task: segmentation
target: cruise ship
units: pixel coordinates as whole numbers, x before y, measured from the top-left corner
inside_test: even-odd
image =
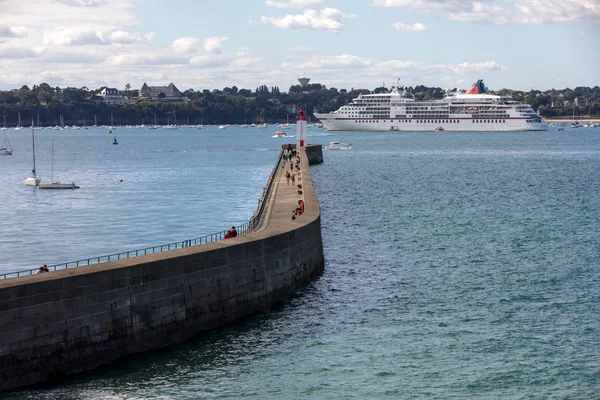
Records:
[[[540,131],[547,130],[548,126],[536,113],[530,105],[517,102],[506,96],[487,94],[483,80],[478,80],[468,91],[448,92],[442,100],[417,101],[413,94],[400,90],[398,84],[388,93],[360,95],[336,111],[328,113],[318,113],[314,114],[328,130],[335,131],[498,131]]]

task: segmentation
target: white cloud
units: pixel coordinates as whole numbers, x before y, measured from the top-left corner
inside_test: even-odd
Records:
[[[145,34],[137,33],[132,33],[120,30],[115,30],[117,31],[110,32],[107,37],[103,35],[104,41],[108,43],[117,43],[124,44],[145,42],[149,42],[153,40],[155,33],[151,32]]]
[[[108,57],[104,54],[99,53],[96,51],[92,50],[84,52],[79,49],[76,51],[54,51],[52,50],[45,52],[41,60],[45,63],[74,64],[79,64],[102,63]]]
[[[55,1],[66,5],[72,7],[97,7],[103,5],[104,5],[108,2],[105,0],[55,0]]]
[[[368,68],[373,65],[373,60],[367,58],[345,54],[339,55],[316,56],[302,62],[294,60],[287,61],[281,64],[281,68],[288,69],[288,68],[303,69],[357,69]]]
[[[109,31],[102,31],[79,28],[63,28],[43,33],[43,40],[45,45],[73,46],[82,45],[105,45],[118,43],[121,44],[147,42],[151,41],[154,37],[154,33],[140,34],[142,33],[132,33],[121,30]]]
[[[289,15],[282,17],[261,17],[261,23],[273,26],[282,29],[298,29],[303,28],[321,30],[340,30],[343,26],[341,22],[342,19],[351,19],[358,18],[354,14],[346,14],[336,9],[327,7],[318,12],[315,10],[306,10],[303,14]]]
[[[465,62],[457,64],[442,64],[393,59],[387,60],[344,54],[339,55],[317,55],[307,60],[290,58],[282,63],[279,69],[285,72],[287,76],[306,74],[313,77],[318,74],[319,82],[346,86],[351,84],[355,87],[363,87],[365,81],[372,82],[372,85],[378,85],[382,78],[389,77],[390,81],[395,81],[398,77],[402,77],[402,84],[406,85],[425,84],[438,85],[442,82],[460,79],[471,81],[484,76],[490,76],[494,72],[502,72],[506,68],[494,61],[474,62]]]
[[[398,22],[392,25],[397,31],[414,32],[422,32],[427,30],[427,28],[424,24],[420,23],[414,23],[411,25],[406,25],[402,23]]]
[[[0,58],[9,59],[19,59],[36,58],[41,56],[45,52],[45,48],[35,47],[11,46],[3,44],[0,47]]]
[[[462,10],[449,13],[448,18],[455,21],[477,23],[486,23],[502,25],[509,23],[509,12],[502,7],[494,5],[488,6],[480,2],[472,2],[470,10]]]
[[[136,66],[149,65],[184,65],[189,63],[190,58],[185,56],[177,55],[162,54],[150,53],[146,54],[142,53],[124,54],[110,56],[107,61],[109,64],[116,65],[132,65]]]
[[[204,54],[192,57],[189,62],[190,66],[202,68],[206,68],[223,67],[229,65],[235,57],[233,54],[229,54],[225,55],[221,54],[218,55]]]
[[[228,38],[226,37],[209,37],[211,38],[206,38],[203,43],[203,47],[206,52],[211,53],[217,54],[221,53],[222,49],[221,48],[221,42],[228,40]]]
[[[284,8],[303,9],[308,8],[322,4],[324,0],[289,0],[286,2],[278,2],[270,0],[267,0],[265,3],[267,6],[277,8]]]
[[[495,71],[500,71],[506,69],[504,67],[494,61],[488,61],[484,62],[474,63],[465,62],[457,65],[452,68],[456,74],[462,75],[474,73],[487,73]]]
[[[193,37],[182,37],[177,39],[172,43],[171,47],[175,52],[180,53],[190,53],[196,51],[196,46],[200,39]]]
[[[373,0],[370,5],[378,7],[394,7],[407,8],[413,11],[438,14],[455,21],[475,23],[502,24],[512,23],[525,24],[537,24],[582,21],[600,21],[600,1],[596,0],[504,0],[496,3],[503,5],[491,4],[492,0],[482,0],[478,1],[468,0]]]
[[[25,26],[28,32],[46,30],[50,27],[60,27],[104,31],[116,30],[139,24],[135,7],[139,0],[111,0],[78,2],[77,0],[36,0],[34,6],[31,1],[15,0],[0,0],[2,10],[8,10],[8,12],[2,12],[0,19],[2,25],[13,26]]]
[[[600,1],[594,0],[516,0],[515,6],[516,14],[513,22],[525,24],[536,24],[585,21],[600,22]]]
[[[27,33],[25,27],[19,26],[4,26],[0,25],[0,37],[26,37]]]

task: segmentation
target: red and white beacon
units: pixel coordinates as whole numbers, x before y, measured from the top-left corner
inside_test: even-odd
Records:
[[[304,111],[300,108],[299,112],[296,129],[296,141],[297,141],[296,145],[297,149],[303,149],[306,147],[307,137],[307,123],[305,117]]]

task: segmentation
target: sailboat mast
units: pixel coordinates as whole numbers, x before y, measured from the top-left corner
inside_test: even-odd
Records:
[[[54,182],[53,177],[53,164],[54,146],[54,141],[52,141],[52,145],[51,150],[52,151],[51,156],[51,183],[53,183]]]
[[[32,127],[32,140],[33,158],[33,167],[32,172],[34,180],[36,178],[36,173],[35,154],[35,138],[33,126]]]

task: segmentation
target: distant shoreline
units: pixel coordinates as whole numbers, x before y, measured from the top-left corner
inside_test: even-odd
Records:
[[[544,120],[547,122],[551,123],[562,122],[566,122],[568,123],[573,122],[573,118],[565,118],[561,119],[555,118],[545,118]],[[581,118],[583,119],[576,118],[575,121],[580,122],[600,122],[600,118],[595,117],[597,118]]]

